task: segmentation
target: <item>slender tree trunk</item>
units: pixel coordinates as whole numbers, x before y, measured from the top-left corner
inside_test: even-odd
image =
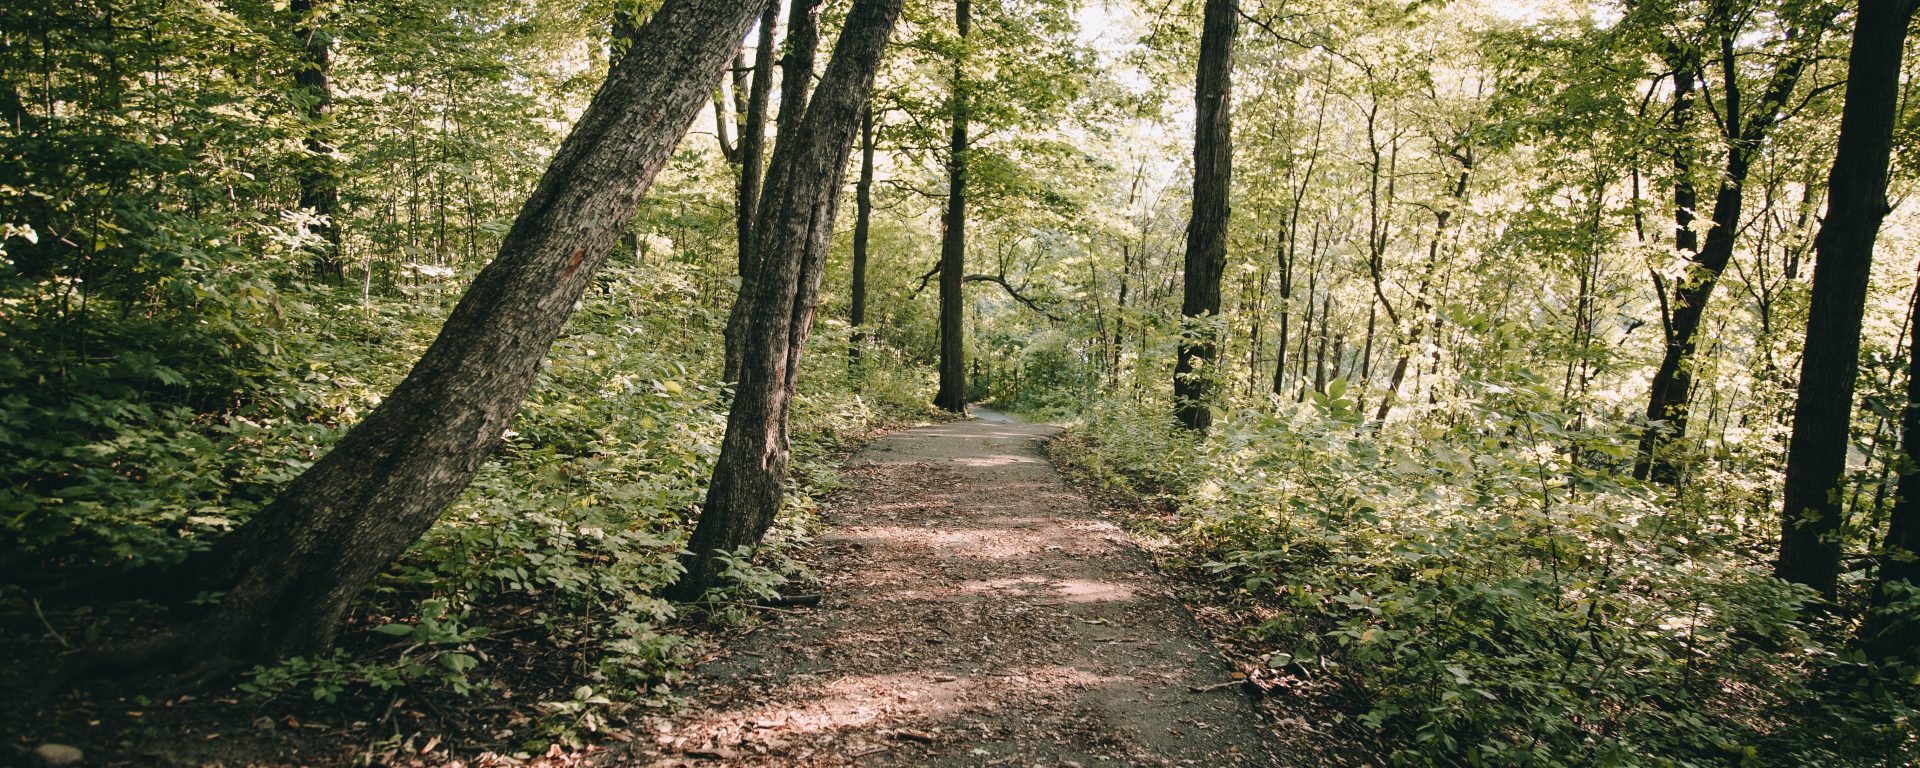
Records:
[[[1433,302],[1430,295],[1434,278],[1440,266],[1440,250],[1453,218],[1454,209],[1444,209],[1436,212],[1435,232],[1429,243],[1429,256],[1426,270],[1411,312],[1411,324],[1400,341],[1400,352],[1390,373],[1388,382],[1374,419],[1385,422],[1397,401],[1399,389],[1409,368],[1411,355],[1418,353]],[[1474,166],[1474,153],[1471,146],[1462,146],[1453,155],[1462,165],[1450,193],[1455,206],[1463,206]]]
[[[740,276],[752,272],[752,255],[753,225],[757,211],[763,172],[762,156],[765,139],[766,113],[769,105],[776,49],[775,42],[780,3],[770,1],[761,15],[756,43],[757,48],[750,83],[745,81],[746,73],[735,72],[734,87],[736,100],[740,98],[740,88],[744,85],[747,91],[739,132],[737,159],[740,169],[736,189],[736,215],[737,263]]]
[[[966,196],[968,137],[968,86],[964,72],[965,50],[954,63],[953,86],[953,107],[948,164],[949,190],[945,214],[939,277],[940,301],[939,327],[940,334],[939,384],[933,405],[949,412],[965,413],[967,406],[966,356],[963,319],[964,303]],[[955,11],[956,28],[964,49],[971,25],[970,0],[956,0]]]
[[[818,19],[821,0],[793,0],[789,6],[787,53],[779,62],[782,70],[780,107],[775,123],[776,145],[767,166],[780,162],[781,137],[790,135],[802,119],[812,81],[812,73],[819,43]],[[763,127],[752,151],[756,158],[751,162],[754,178],[750,181],[742,173],[736,224],[739,247],[740,288],[737,295],[750,295],[762,274],[756,251],[759,198],[772,189],[757,158],[764,141]],[[749,321],[745,314],[750,302],[735,301],[724,334],[723,381],[737,382],[744,357],[742,337]],[[757,91],[761,105],[757,115],[752,115],[754,94],[749,97],[749,122],[756,116],[764,127],[767,94],[770,90],[771,59],[775,48],[764,25],[761,37],[764,55],[757,58],[760,70],[752,90]],[[777,8],[768,8],[766,16],[777,15]]]
[[[1219,377],[1213,369],[1217,364],[1217,333],[1211,325],[1221,311],[1221,278],[1225,269],[1230,211],[1232,140],[1231,82],[1233,49],[1238,27],[1236,0],[1206,0],[1196,79],[1196,123],[1192,211],[1187,230],[1181,329],[1173,384],[1175,419],[1188,430],[1205,431],[1212,424],[1212,408]]]
[[[1314,365],[1313,391],[1324,393],[1328,382],[1327,367],[1327,347],[1329,340],[1328,329],[1332,296],[1332,291],[1329,289],[1323,299],[1320,318],[1320,325],[1317,350]]]
[[[1842,558],[1838,532],[1845,512],[1838,500],[1846,463],[1864,313],[1875,241],[1889,206],[1886,195],[1904,45],[1912,10],[1911,0],[1863,0],[1856,21],[1836,158],[1830,174],[1828,208],[1816,240],[1808,325],[1786,467],[1781,546],[1774,573],[1781,579],[1808,585],[1829,599],[1834,598]]]
[[[1287,367],[1293,292],[1293,262],[1291,255],[1293,240],[1297,233],[1290,230],[1284,236],[1278,249],[1279,295],[1278,341],[1271,390],[1274,395],[1284,394],[1284,384]]]
[[[315,653],[329,647],[346,608],[367,582],[418,539],[484,464],[531,386],[541,361],[650,184],[698,113],[760,5],[736,0],[667,0],[634,39],[559,150],[490,264],[479,274],[429,349],[398,387],[328,454],[298,478],[264,510],[225,540],[217,553],[197,569],[225,586],[220,604],[186,631],[105,652],[95,665],[125,665],[190,653],[206,660],[264,659]]]
[[[743,298],[749,320],[743,340],[744,359],[718,461],[698,523],[688,543],[684,575],[669,592],[675,599],[694,599],[716,584],[725,566],[721,557],[758,544],[778,513],[789,458],[788,406],[796,389],[800,362],[817,304],[819,285],[850,150],[870,96],[873,79],[903,0],[855,0],[814,98],[804,106],[801,122],[778,137],[766,187],[768,193],[755,226],[755,253],[763,276]]]
[[[866,277],[872,205],[871,192],[874,178],[875,145],[873,116],[870,102],[862,112],[860,132],[861,159],[859,176],[856,185],[856,218],[853,231],[850,323],[853,329],[850,347],[850,360],[857,370],[861,363],[862,349],[866,342],[865,323],[867,292]]]
[[[290,0],[289,11],[293,20],[295,37],[301,43],[303,57],[294,74],[297,97],[304,124],[304,150],[297,175],[300,207],[324,218],[315,232],[324,240],[313,262],[316,277],[336,285],[344,278],[340,258],[341,234],[339,202],[340,169],[332,154],[333,146],[329,138],[333,107],[333,92],[331,78],[331,35],[324,26],[331,7],[328,0]]]

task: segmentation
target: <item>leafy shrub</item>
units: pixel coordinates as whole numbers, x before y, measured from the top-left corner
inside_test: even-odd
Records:
[[[1912,690],[1888,686],[1837,693],[1830,682],[1847,669],[1840,631],[1801,619],[1805,589],[1776,580],[1756,562],[1757,532],[1733,519],[1741,507],[1676,503],[1622,477],[1611,460],[1628,441],[1605,431],[1568,429],[1545,386],[1482,387],[1468,413],[1449,420],[1362,423],[1339,389],[1278,414],[1238,412],[1197,443],[1173,430],[1161,414],[1129,403],[1103,402],[1070,437],[1064,454],[1089,476],[1129,488],[1159,488],[1178,508],[1173,564],[1221,581],[1247,633],[1279,673],[1330,678],[1364,704],[1354,715],[1389,738],[1396,765],[1879,765],[1887,754],[1913,754]]]

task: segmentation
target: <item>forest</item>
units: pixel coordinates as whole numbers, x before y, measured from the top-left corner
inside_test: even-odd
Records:
[[[0,758],[23,765],[1900,766],[1920,762],[1920,220],[1920,65],[1907,55],[1917,0],[7,0],[0,11],[0,443]]]

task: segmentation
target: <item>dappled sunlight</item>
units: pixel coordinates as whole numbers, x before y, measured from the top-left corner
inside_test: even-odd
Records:
[[[685,749],[689,746],[735,748],[763,747],[799,737],[843,734],[858,731],[886,738],[898,735],[891,729],[912,728],[916,737],[936,738],[955,725],[948,716],[995,707],[1005,699],[1034,697],[1059,698],[1065,692],[1133,682],[1125,677],[1105,677],[1069,666],[1047,665],[977,673],[961,676],[914,671],[847,675],[820,680],[806,679],[764,691],[764,697],[737,707],[697,712],[670,731],[660,734],[659,743]]]
[[[1034,427],[973,421],[945,424],[887,436],[853,462],[859,485],[831,505],[825,518],[834,531],[823,538],[819,608],[781,615],[702,672],[724,685],[697,698],[699,705],[655,729],[650,742],[668,766],[710,760],[739,765],[1266,765],[1265,737],[1253,708],[1232,686],[1231,671],[1210,646],[1194,637],[1185,610],[1154,582],[1150,563],[1115,526],[1069,489],[1040,454]]]
[[[975,467],[994,467],[1015,464],[1044,464],[1044,460],[1038,457],[1012,454],[994,454],[977,458],[953,459],[950,463],[962,466]]]

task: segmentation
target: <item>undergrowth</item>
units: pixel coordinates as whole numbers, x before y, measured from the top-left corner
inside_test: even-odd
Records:
[[[1169,566],[1217,584],[1216,598],[1277,676],[1332,682],[1354,706],[1346,713],[1382,737],[1394,765],[1534,766],[1903,765],[1916,756],[1914,678],[1868,670],[1845,642],[1848,628],[1801,610],[1811,593],[1773,578],[1763,564],[1772,533],[1741,514],[1756,502],[1728,483],[1673,497],[1626,478],[1619,468],[1632,439],[1597,429],[1572,429],[1545,385],[1482,386],[1459,412],[1381,424],[1361,419],[1336,384],[1307,404],[1231,413],[1201,441],[1177,431],[1158,406],[1118,398],[1102,401],[1057,446],[1053,454],[1085,479],[1173,509],[1171,517],[1153,518],[1153,534],[1173,538],[1160,552]]]
[[[431,530],[360,599],[338,649],[323,657],[291,659],[249,672],[239,688],[257,700],[296,697],[328,705],[378,708],[398,694],[534,700],[544,716],[517,735],[531,752],[603,727],[609,711],[669,703],[698,647],[691,620],[738,622],[752,603],[811,578],[792,556],[811,534],[819,499],[838,485],[838,460],[879,426],[920,418],[927,406],[919,375],[875,363],[862,370],[858,395],[844,366],[814,365],[793,408],[793,483],[784,513],[762,547],[730,559],[728,587],[711,595],[691,618],[656,594],[679,575],[678,557],[712,470],[725,424],[728,393],[715,382],[724,312],[702,300],[694,265],[671,262],[646,266],[609,265],[553,350],[499,452]],[[26,614],[50,574],[177,564],[253,515],[368,411],[424,350],[456,296],[440,288],[395,286],[384,295],[259,280],[239,272],[207,275],[188,292],[154,300],[140,312],[96,312],[82,344],[54,329],[21,327],[38,314],[8,314],[0,377],[8,394],[0,402],[0,597],[11,611]],[[844,332],[829,327],[815,348],[845,348]],[[221,320],[213,325],[183,320],[194,314]]]

